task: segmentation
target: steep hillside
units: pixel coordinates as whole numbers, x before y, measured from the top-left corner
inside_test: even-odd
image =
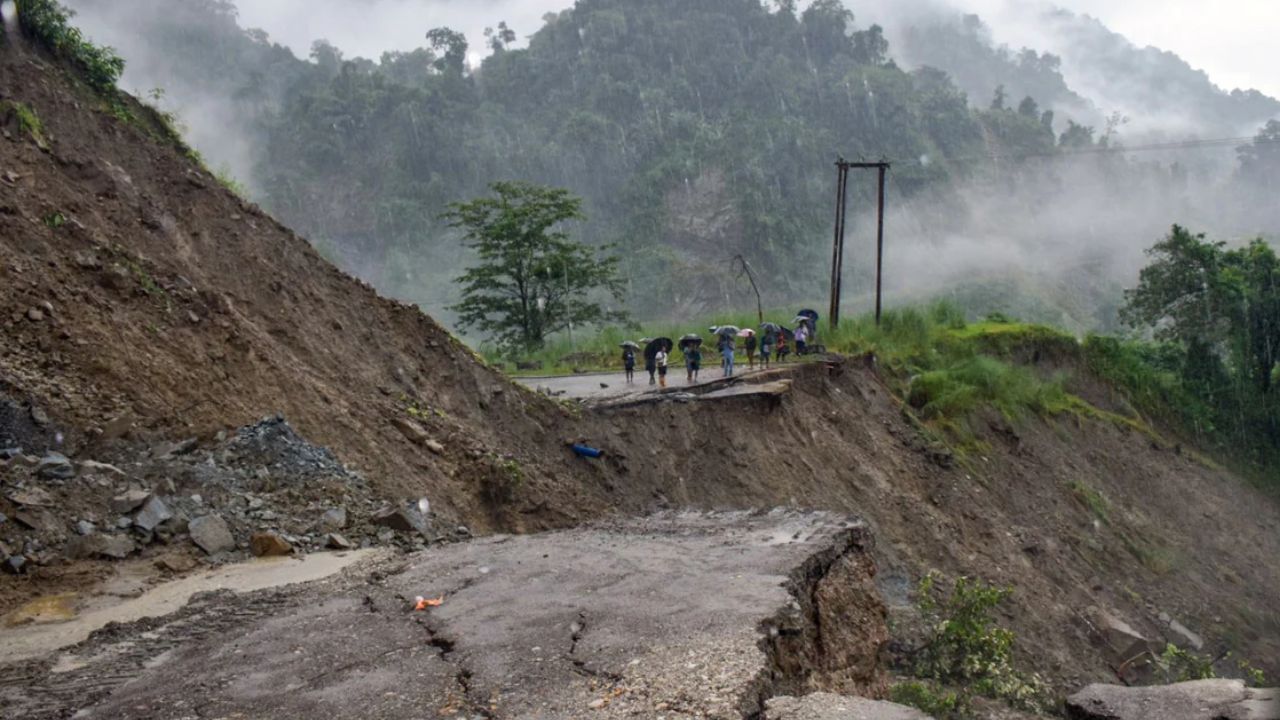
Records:
[[[564,473],[552,432],[564,420],[563,411],[516,388],[475,360],[467,348],[414,308],[381,298],[322,259],[307,242],[228,190],[163,138],[153,116],[132,100],[125,100],[130,122],[122,122],[90,89],[39,53],[24,51],[15,36],[0,55],[0,87],[9,119],[0,152],[0,296],[6,341],[0,354],[0,374],[14,399],[34,402],[64,427],[71,452],[95,444],[202,436],[281,412],[309,439],[332,448],[388,497],[428,496],[444,516],[484,524],[474,481],[516,458],[535,489]],[[444,446],[439,454],[409,440],[395,422],[413,421]],[[38,134],[20,128],[15,107],[38,119]]]
[[[1145,427],[1140,418],[1076,410],[1043,417],[977,416],[975,440],[951,449],[888,391],[872,357],[807,363],[783,372],[792,381],[786,394],[698,400],[675,393],[623,407],[567,407],[512,386],[418,310],[386,300],[323,261],[305,241],[223,188],[162,134],[153,117],[126,97],[116,112],[60,65],[14,39],[0,53],[6,137],[0,141],[0,305],[5,341],[0,353],[4,393],[66,434],[61,447],[77,459],[90,451],[140,452],[193,435],[207,445],[215,432],[277,412],[363,474],[382,498],[429,498],[440,521],[463,521],[480,530],[526,530],[568,525],[612,512],[641,513],[661,508],[760,509],[778,505],[853,512],[879,535],[880,587],[899,616],[910,619],[911,588],[926,571],[974,575],[1014,587],[1007,620],[1021,638],[1021,661],[1045,674],[1059,691],[1123,672],[1107,645],[1107,617],[1118,618],[1148,639],[1236,652],[1275,674],[1279,647],[1280,514],[1274,501]],[[1073,372],[1072,389],[1096,405],[1125,414],[1125,402],[1062,358],[1030,353],[1024,359],[1048,372]],[[564,440],[582,439],[606,452],[598,462],[574,457]]]

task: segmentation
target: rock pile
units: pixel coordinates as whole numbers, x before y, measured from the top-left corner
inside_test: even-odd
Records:
[[[267,555],[385,545],[416,549],[459,533],[437,534],[426,499],[390,503],[373,495],[363,477],[342,465],[328,450],[303,440],[282,417],[268,417],[253,425],[203,441],[193,438],[156,447],[115,448],[107,458],[69,458],[55,451],[33,456],[19,447],[0,448],[0,559],[6,572],[25,573],[38,566],[78,559],[123,559],[157,545],[191,544],[193,553],[217,562],[246,554]]]

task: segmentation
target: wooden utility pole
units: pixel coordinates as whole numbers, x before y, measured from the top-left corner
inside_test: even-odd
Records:
[[[833,245],[832,265],[830,286],[831,290],[831,299],[829,311],[829,322],[832,328],[838,327],[839,318],[839,305],[841,293],[841,271],[843,263],[843,251],[847,194],[846,192],[849,167],[843,158],[838,158],[836,164],[838,172],[836,196],[836,218]]]
[[[885,182],[890,163],[886,161],[874,162],[849,162],[840,157],[836,163],[838,172],[837,181],[837,199],[831,282],[830,326],[836,328],[839,322],[839,310],[842,292],[844,241],[846,223],[848,171],[852,168],[865,169],[874,168],[878,170],[878,187],[875,319],[878,326],[880,322],[882,302],[882,267],[885,193]]]
[[[763,324],[762,300],[752,269],[749,264],[741,254],[734,256],[734,261],[739,264],[740,268],[738,276],[739,278],[745,273],[749,280],[757,299],[758,322]]]

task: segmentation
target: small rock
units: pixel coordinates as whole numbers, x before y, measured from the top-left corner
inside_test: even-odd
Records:
[[[26,317],[33,322],[39,322],[43,320],[45,316],[44,312],[40,309],[34,307],[27,310]]]
[[[5,448],[0,448],[0,460],[7,461],[22,456],[24,450],[20,447],[7,447]]]
[[[156,561],[157,567],[171,572],[178,573],[186,572],[195,568],[198,564],[196,560],[186,555],[167,555]]]
[[[293,552],[292,546],[281,536],[273,532],[260,532],[252,535],[250,539],[250,549],[253,555],[261,557],[282,556]]]
[[[337,550],[348,550],[354,548],[353,544],[342,535],[337,533],[329,533],[326,537],[326,547]]]
[[[19,554],[8,556],[3,563],[3,570],[10,574],[18,575],[26,572],[28,561],[23,555]]]
[[[460,536],[467,537],[471,536],[471,532],[469,528],[464,525],[460,525],[455,529],[456,534]]]
[[[92,522],[85,520],[81,520],[76,523],[76,532],[81,536],[92,535],[96,530],[96,526]]]
[[[212,555],[221,552],[235,550],[235,541],[226,522],[218,515],[206,515],[190,520],[188,531],[193,542],[208,554]]]
[[[101,473],[114,475],[120,477],[126,477],[126,473],[116,466],[91,460],[86,460],[79,463],[80,468],[82,472],[91,473]]]
[[[126,529],[132,526],[132,518],[122,515],[116,519],[115,526],[120,529]]]
[[[426,431],[417,423],[407,418],[397,417],[392,421],[394,425],[407,439],[416,444],[424,444],[430,439]]]
[[[134,516],[133,525],[147,532],[154,531],[160,524],[172,518],[173,514],[162,500],[157,496],[151,495]]]
[[[51,532],[61,529],[61,525],[49,512],[43,509],[32,509],[30,510],[21,510],[14,513],[13,518],[19,523],[38,532]]]
[[[36,472],[38,476],[50,479],[69,479],[75,476],[75,467],[66,456],[56,452],[50,452],[37,463]]]
[[[445,451],[445,447],[443,444],[436,440],[428,438],[425,442],[425,446],[433,453],[437,455],[443,455]]]
[[[168,446],[161,454],[162,457],[173,457],[187,454],[194,450],[198,443],[198,439],[193,437]]]
[[[74,261],[77,266],[83,269],[90,269],[95,270],[101,268],[101,262],[96,255],[89,253],[81,253],[77,252],[74,256]]]
[[[54,505],[54,501],[51,495],[46,491],[41,488],[35,487],[28,488],[19,488],[6,493],[6,497],[12,502],[21,506],[29,506],[50,507]]]
[[[604,708],[607,704],[607,700],[603,698],[597,698],[589,703],[588,706],[591,709],[600,709]]]
[[[109,503],[111,510],[116,513],[128,513],[133,511],[142,506],[151,495],[148,491],[135,489],[123,493],[112,498]]]
[[[42,408],[33,405],[30,409],[29,413],[33,422],[42,427],[46,426],[51,422],[47,414]]]
[[[345,528],[347,524],[347,514],[345,508],[333,508],[324,512],[318,522],[317,526],[321,532],[331,533]]]

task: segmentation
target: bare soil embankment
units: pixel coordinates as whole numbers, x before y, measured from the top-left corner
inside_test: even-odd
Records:
[[[392,499],[430,498],[438,523],[465,522],[476,530],[523,531],[570,525],[613,512],[641,513],[664,508],[750,509],[777,505],[857,513],[879,534],[880,588],[895,607],[909,603],[909,587],[927,570],[976,575],[1016,589],[1007,620],[1018,631],[1023,659],[1063,688],[1114,678],[1115,668],[1098,642],[1097,609],[1119,616],[1145,635],[1188,644],[1182,624],[1199,636],[1207,650],[1230,648],[1275,674],[1280,653],[1276,597],[1280,597],[1280,517],[1273,502],[1234,478],[1125,425],[1077,418],[980,419],[975,449],[959,457],[929,440],[867,366],[814,364],[797,369],[789,393],[579,410],[538,397],[490,370],[432,320],[337,271],[296,235],[218,185],[213,177],[148,131],[147,119],[122,123],[86,88],[40,54],[8,45],[0,54],[0,99],[33,108],[42,120],[44,149],[8,119],[0,148],[0,366],[4,394],[49,418],[32,442],[55,442],[72,456],[123,453],[194,437],[202,448],[215,446],[214,434],[280,412],[308,439],[325,446],[364,475],[373,496]],[[607,451],[601,461],[578,460],[563,444],[581,438]]]

